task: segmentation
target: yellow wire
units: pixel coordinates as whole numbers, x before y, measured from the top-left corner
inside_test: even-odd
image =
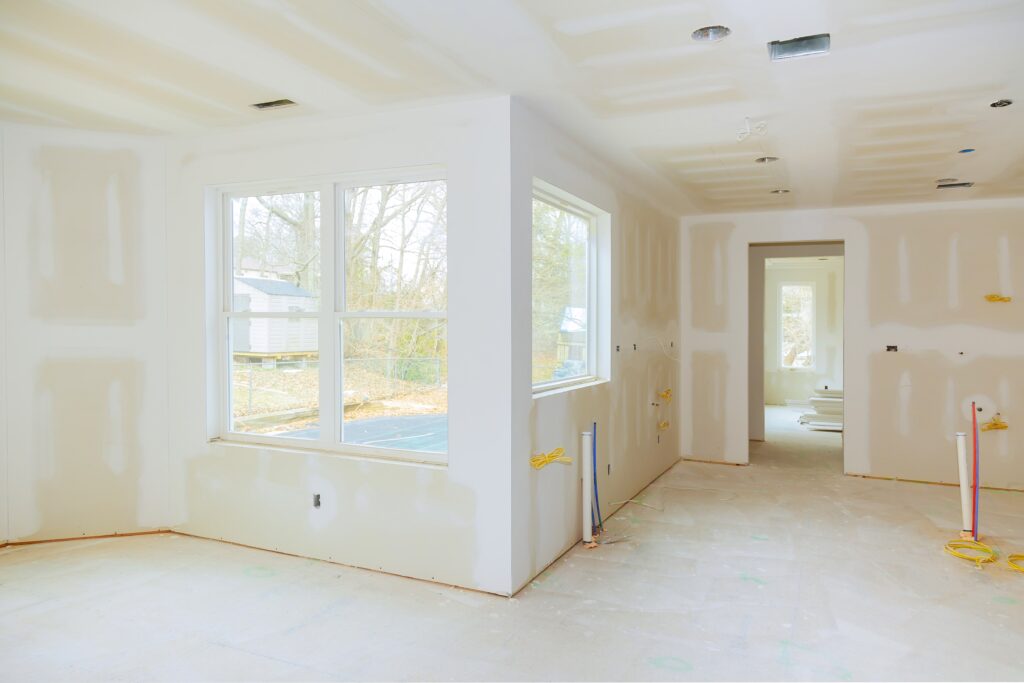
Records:
[[[995,302],[1008,303],[1012,301],[1012,297],[995,294],[989,294],[985,296],[986,300],[990,302]]]
[[[673,395],[671,387],[670,388],[658,393],[658,396],[664,400],[669,405],[672,401]]]
[[[564,455],[564,448],[559,447],[548,453],[543,453],[532,456],[530,460],[531,466],[535,469],[540,469],[554,462],[561,462],[567,464],[572,463],[572,458]]]
[[[981,431],[1002,430],[1008,429],[1008,425],[1001,417],[998,413],[987,422],[981,425],[980,426]]]
[[[1012,570],[1024,573],[1024,565],[1018,564],[1018,562],[1024,561],[1024,554],[1017,553],[1019,554],[1012,554],[1007,557],[1007,562],[1009,566]]]
[[[982,564],[994,562],[996,558],[996,552],[990,547],[985,544],[979,542],[968,540],[955,540],[947,543],[944,547],[945,552],[959,558],[975,562],[979,566]],[[957,552],[962,549],[975,551],[982,554],[978,555]]]

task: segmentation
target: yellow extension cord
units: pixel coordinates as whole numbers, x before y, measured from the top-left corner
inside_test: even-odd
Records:
[[[1010,568],[1015,571],[1024,573],[1024,565],[1023,565],[1017,563],[1024,561],[1024,554],[1018,554],[1012,554],[1007,557],[1007,562]]]
[[[530,460],[531,466],[535,469],[540,469],[554,462],[561,462],[567,464],[572,463],[572,458],[564,455],[564,448],[559,447],[548,453],[543,453],[532,456]]]
[[[995,562],[996,554],[994,550],[985,544],[976,541],[968,540],[955,540],[947,543],[944,547],[945,552],[959,558],[975,562],[977,566],[987,563]],[[970,554],[959,552],[959,550],[968,550],[975,551],[982,554]]]

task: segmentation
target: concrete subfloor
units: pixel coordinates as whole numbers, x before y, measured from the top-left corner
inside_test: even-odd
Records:
[[[757,444],[749,467],[680,462],[606,523],[606,538],[619,541],[589,551],[577,546],[512,599],[178,535],[158,535],[9,547],[0,551],[0,680],[169,680],[516,679],[682,680],[819,679],[825,680],[1020,679],[1024,676],[1024,576],[1000,564],[979,568],[941,552],[958,527],[958,493],[953,487],[843,477],[837,437],[769,427],[767,443]],[[1002,551],[1024,552],[1024,494],[986,490],[983,501],[988,537]]]

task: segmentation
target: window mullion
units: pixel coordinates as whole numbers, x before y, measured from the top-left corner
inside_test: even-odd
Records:
[[[336,444],[344,441],[344,406],[345,386],[344,357],[345,341],[341,322],[347,310],[346,271],[346,216],[347,189],[339,185],[335,187],[333,194],[336,204],[334,233],[336,241],[333,256],[337,265],[334,278],[335,288],[332,311],[332,337],[336,345],[332,356],[334,365],[333,378],[335,385],[334,395],[337,399],[333,414],[336,422],[333,438]]]
[[[337,236],[336,205],[333,185],[322,187],[320,192],[321,238],[320,250],[321,258],[321,291],[318,328],[319,370],[320,443],[332,447],[337,441],[337,411],[335,403],[338,394],[336,383],[336,371],[337,355],[335,349],[336,335],[334,329],[334,316],[337,297],[336,291],[337,275],[335,240]]]
[[[221,390],[218,394],[220,404],[218,412],[220,418],[219,433],[223,436],[232,431],[233,356],[231,350],[231,319],[234,269],[233,246],[234,221],[231,197],[225,193],[220,195],[218,218],[220,237],[216,242],[221,250],[220,257],[221,276],[219,280],[219,303],[222,314],[218,320],[218,360],[217,369],[220,377]]]

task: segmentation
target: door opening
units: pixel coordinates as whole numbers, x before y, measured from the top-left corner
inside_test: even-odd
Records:
[[[844,251],[842,243],[751,245],[750,252],[750,320],[749,330],[750,462],[843,471],[844,388],[843,373],[844,330]]]

